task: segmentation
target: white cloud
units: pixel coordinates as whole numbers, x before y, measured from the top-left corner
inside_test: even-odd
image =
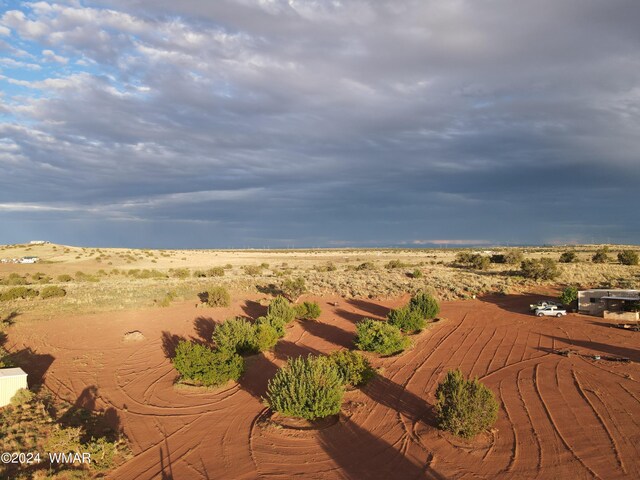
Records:
[[[43,58],[47,61],[50,62],[54,62],[65,65],[68,63],[69,59],[65,57],[58,55],[53,51],[48,49],[46,49],[42,51]]]

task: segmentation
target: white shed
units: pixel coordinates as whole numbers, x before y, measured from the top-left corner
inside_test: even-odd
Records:
[[[11,399],[19,389],[28,388],[27,381],[27,373],[20,368],[5,368],[0,370],[0,407],[3,407],[9,404]]]

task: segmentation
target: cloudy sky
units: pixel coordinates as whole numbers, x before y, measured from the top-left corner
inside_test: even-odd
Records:
[[[76,0],[32,3],[0,0],[0,244],[40,239],[78,245],[176,248],[219,247],[278,247],[411,244],[516,244],[590,242],[640,243],[640,2],[636,0],[191,0]]]

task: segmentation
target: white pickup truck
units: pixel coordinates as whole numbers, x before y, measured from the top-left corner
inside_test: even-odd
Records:
[[[562,304],[552,301],[547,300],[543,301],[539,301],[538,303],[534,304],[530,304],[530,310],[533,311],[543,308],[548,307],[553,307],[558,308],[562,307]]]
[[[539,317],[547,316],[551,316],[560,317],[567,315],[567,311],[564,309],[560,309],[555,306],[548,305],[550,306],[535,309],[535,315]]]

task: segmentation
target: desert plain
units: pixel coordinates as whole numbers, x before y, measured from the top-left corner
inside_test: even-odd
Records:
[[[2,341],[29,375],[30,386],[41,385],[58,403],[92,412],[126,443],[126,452],[109,468],[98,473],[84,469],[47,472],[35,468],[13,471],[14,478],[37,478],[194,479],[312,478],[317,479],[411,479],[513,478],[630,479],[640,478],[640,333],[614,328],[613,320],[573,313],[561,318],[532,316],[528,305],[542,299],[555,299],[565,285],[639,288],[640,268],[616,263],[594,264],[589,260],[598,246],[520,248],[526,258],[556,258],[565,250],[575,251],[579,261],[560,265],[561,275],[552,281],[536,281],[520,277],[517,266],[497,264],[482,272],[455,264],[458,250],[407,249],[262,251],[154,250],[98,249],[47,244],[4,246],[0,258],[39,257],[36,264],[0,263],[0,279],[15,273],[27,279],[32,289],[51,284],[65,288],[65,297],[20,299],[0,303],[0,314],[6,319]],[[273,420],[263,400],[269,379],[290,358],[354,348],[355,323],[364,318],[384,319],[389,311],[405,303],[414,292],[430,290],[442,301],[438,320],[411,338],[412,346],[403,354],[387,357],[365,353],[378,375],[365,386],[347,391],[340,414],[316,425]],[[306,291],[299,300],[317,301],[323,311],[317,320],[295,320],[273,350],[245,357],[245,372],[240,380],[212,390],[176,385],[178,374],[171,364],[172,352],[180,338],[209,342],[217,323],[238,315],[252,320],[265,314],[268,303],[286,278],[304,278]],[[494,428],[468,441],[437,429],[433,411],[435,387],[448,370],[457,368],[480,380],[494,392],[500,407]],[[227,286],[232,296],[230,307],[203,307],[197,294],[211,284]],[[493,247],[479,252],[486,255],[510,249]]]

